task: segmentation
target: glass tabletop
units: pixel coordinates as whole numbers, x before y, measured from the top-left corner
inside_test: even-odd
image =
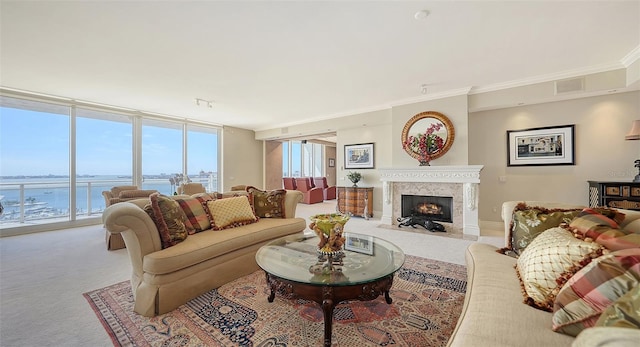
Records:
[[[261,268],[270,274],[286,280],[315,285],[345,286],[371,282],[394,273],[404,264],[405,256],[401,249],[392,243],[382,239],[366,235],[351,233],[345,233],[346,242],[344,250],[330,257],[318,252],[318,237],[310,234],[289,236],[272,241],[259,249],[256,255],[256,261]],[[331,258],[331,265],[327,260]]]

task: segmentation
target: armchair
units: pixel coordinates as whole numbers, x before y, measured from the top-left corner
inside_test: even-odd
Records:
[[[312,188],[309,178],[295,178],[295,182],[298,190],[303,193],[303,203],[308,204],[312,204],[316,203],[323,202],[324,196],[323,189],[318,187]]]
[[[297,190],[296,182],[294,178],[292,177],[283,177],[283,185],[284,189],[289,190]]]
[[[323,189],[324,196],[324,200],[332,200],[336,199],[336,186],[328,186],[328,185],[326,177],[315,177],[313,178],[316,187],[319,187]]]
[[[114,186],[108,191],[103,191],[102,194],[105,200],[105,208],[117,203],[148,197],[153,193],[157,192],[157,190],[141,190],[136,186],[130,185],[132,186]],[[122,238],[121,234],[112,234],[107,231],[105,238],[108,250],[115,250],[125,248],[124,240]]]
[[[183,183],[178,186],[177,190],[177,194],[182,195],[191,195],[199,193],[205,193],[206,191],[205,187],[200,183]]]

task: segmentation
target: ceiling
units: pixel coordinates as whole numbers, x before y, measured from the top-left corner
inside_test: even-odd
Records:
[[[473,92],[506,84],[512,85],[559,75],[567,76],[623,68],[640,48],[640,1],[280,1],[162,1],[117,2],[113,1],[2,1],[0,5],[0,84],[5,87],[255,130],[264,130],[357,113],[468,88]],[[421,10],[429,10],[427,18],[415,19],[415,13]],[[205,100],[198,107],[195,98]]]

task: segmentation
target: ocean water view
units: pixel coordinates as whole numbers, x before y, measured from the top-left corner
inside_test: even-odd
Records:
[[[0,178],[0,198],[4,211],[0,218],[0,225],[9,223],[13,224],[20,221],[38,220],[70,216],[70,190],[68,177],[43,177],[15,178]],[[122,175],[109,175],[97,176],[79,176],[76,180],[76,216],[100,215],[105,208],[105,200],[101,192],[110,190],[113,186],[132,185],[132,180],[130,176]],[[169,179],[173,176],[161,175],[144,176],[141,189],[156,190],[165,195],[171,195],[176,191],[177,185]],[[189,176],[191,181],[201,183],[210,191],[215,191],[217,186],[217,173],[212,173],[208,175],[197,175]]]

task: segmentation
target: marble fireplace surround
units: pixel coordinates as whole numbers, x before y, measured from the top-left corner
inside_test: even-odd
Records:
[[[401,216],[401,195],[405,194],[418,195],[447,196],[453,197],[453,204],[452,215],[453,223],[444,223],[448,232],[454,236],[476,239],[480,233],[478,213],[478,195],[482,165],[466,165],[464,166],[430,166],[414,168],[407,168],[379,169],[383,191],[381,223],[387,225],[398,225],[396,219]]]

